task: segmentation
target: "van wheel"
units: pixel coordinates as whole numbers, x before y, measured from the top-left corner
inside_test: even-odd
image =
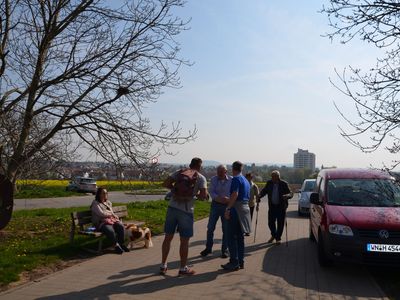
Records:
[[[319,232],[318,240],[317,244],[318,252],[318,257],[319,265],[322,267],[328,267],[332,265],[332,261],[327,257],[325,250],[321,232]]]
[[[309,222],[309,239],[314,242],[316,241],[316,240],[311,227],[311,219]]]

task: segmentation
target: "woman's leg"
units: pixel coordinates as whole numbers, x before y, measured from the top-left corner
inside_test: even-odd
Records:
[[[100,229],[101,232],[105,234],[107,238],[111,240],[114,246],[117,242],[117,239],[116,234],[114,230],[113,225],[109,225],[105,224]]]
[[[124,245],[125,241],[125,230],[123,224],[119,222],[117,222],[113,224],[113,227],[116,234],[116,238],[120,246]]]

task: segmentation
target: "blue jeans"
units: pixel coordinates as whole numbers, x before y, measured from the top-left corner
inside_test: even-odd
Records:
[[[229,260],[232,264],[237,265],[244,262],[244,235],[242,231],[239,219],[236,210],[232,207],[230,213],[230,218],[227,222],[228,242],[229,249],[230,255],[230,260]]]
[[[213,241],[215,228],[219,218],[220,220],[221,218],[222,228],[222,246],[221,251],[224,252],[227,248],[227,244],[226,231],[227,221],[224,217],[225,209],[226,209],[226,205],[218,203],[213,201],[211,204],[211,206],[207,228],[207,237],[206,248],[211,251],[213,246]]]
[[[111,240],[113,244],[119,243],[120,245],[124,245],[124,227],[121,222],[117,222],[112,225],[104,224],[99,230],[105,234],[107,238]]]

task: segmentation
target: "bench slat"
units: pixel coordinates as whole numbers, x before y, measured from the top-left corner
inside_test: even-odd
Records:
[[[125,206],[115,206],[117,207],[113,207],[114,214],[115,213],[119,212],[123,213],[127,213],[127,207]]]
[[[92,236],[96,237],[100,237],[104,234],[102,232],[98,232],[96,231],[92,232],[84,231],[78,231],[79,234],[84,235]]]

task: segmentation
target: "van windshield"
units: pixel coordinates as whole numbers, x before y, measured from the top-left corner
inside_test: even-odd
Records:
[[[328,204],[347,206],[358,206],[381,207],[393,207],[400,206],[400,187],[394,180],[374,179],[333,179],[328,181]]]

